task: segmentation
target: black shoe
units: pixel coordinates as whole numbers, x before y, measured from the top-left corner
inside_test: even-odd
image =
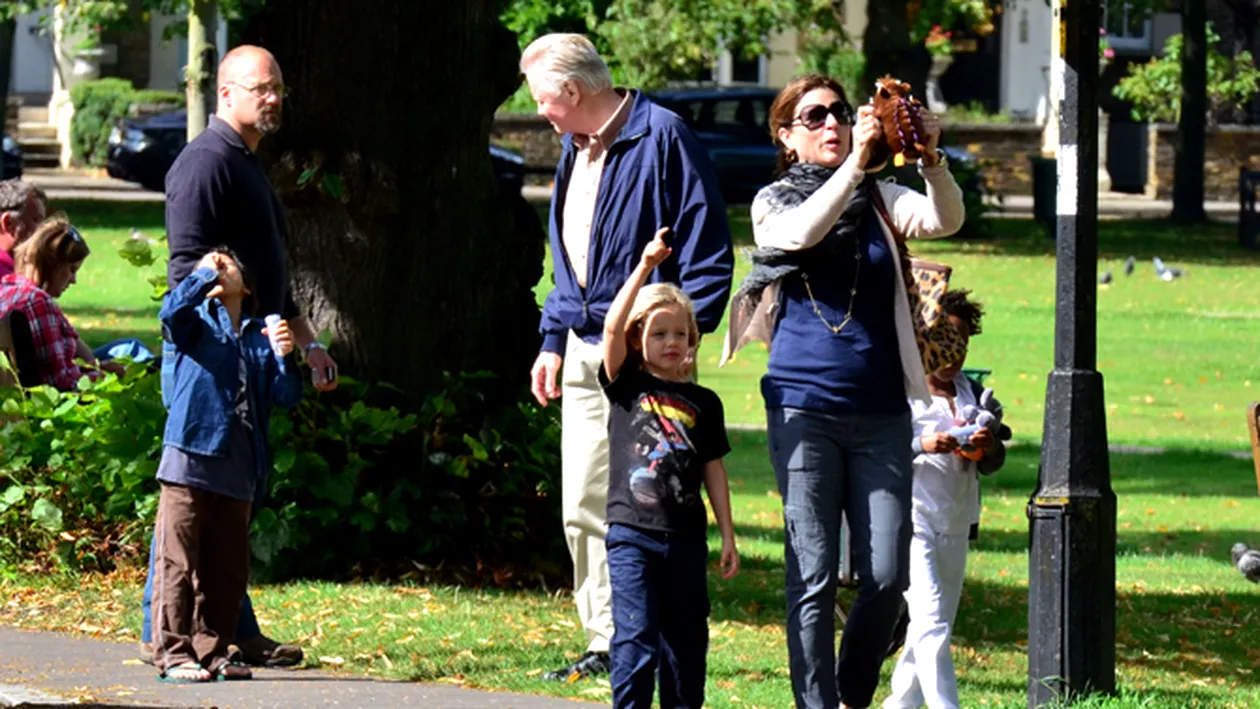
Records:
[[[549,681],[571,681],[575,679],[598,675],[609,674],[611,665],[610,658],[608,652],[587,652],[571,665],[543,674],[542,679]]]

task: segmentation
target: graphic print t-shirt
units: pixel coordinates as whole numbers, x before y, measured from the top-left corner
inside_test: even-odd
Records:
[[[650,530],[703,535],[706,525],[705,507],[700,492],[706,463],[720,458],[729,452],[721,400],[711,391],[691,382],[671,382],[659,379],[633,366],[626,366],[611,383],[601,367],[600,380],[611,406],[609,426],[610,446],[610,474],[606,521]]]

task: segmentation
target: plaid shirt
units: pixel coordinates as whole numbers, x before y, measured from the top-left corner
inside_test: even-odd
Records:
[[[64,391],[76,390],[79,379],[86,374],[74,361],[79,338],[76,331],[66,318],[52,297],[21,275],[9,274],[0,279],[0,318],[14,310],[24,312],[28,322],[35,355],[39,365],[39,377],[42,382]]]

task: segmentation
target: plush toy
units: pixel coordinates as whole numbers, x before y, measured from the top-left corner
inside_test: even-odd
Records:
[[[911,93],[911,85],[888,75],[876,81],[874,95],[871,100],[883,128],[883,141],[875,146],[869,167],[880,165],[892,157],[899,167],[905,162],[917,160],[922,156],[916,145],[926,144],[926,132],[921,117],[922,105]]]
[[[983,457],[984,451],[978,450],[970,444],[970,438],[982,428],[989,429],[998,440],[1010,440],[1011,430],[1001,422],[1003,411],[1000,402],[994,397],[992,389],[985,388],[979,399],[979,406],[969,405],[963,406],[960,412],[963,423],[950,428],[947,433],[959,443],[957,454],[970,460],[976,461]]]

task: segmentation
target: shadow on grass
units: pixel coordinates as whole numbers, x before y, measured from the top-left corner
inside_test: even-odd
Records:
[[[1230,564],[1229,546],[1239,541],[1249,542],[1249,546],[1260,542],[1260,533],[1253,529],[1222,529],[1200,532],[1196,531],[1176,530],[1167,532],[1122,530],[1117,533],[1117,555],[1166,556],[1170,555],[1205,558],[1215,560],[1226,566]],[[998,530],[986,529],[982,524],[978,539],[972,543],[971,548],[973,552],[1026,553],[1029,548],[1029,534],[1027,530]]]
[[[1208,681],[1216,680],[1251,685],[1253,678],[1246,672],[1255,665],[1254,635],[1248,631],[1257,598],[1256,592],[1121,592],[1117,599],[1117,664],[1136,674],[1148,670]],[[982,580],[967,579],[954,635],[954,642],[981,651],[1007,651],[1027,641],[1027,593],[1025,588]],[[1212,696],[1189,688],[1175,690],[1176,696]]]
[[[1112,452],[1109,457],[1112,486],[1117,495],[1167,495],[1191,497],[1253,498],[1258,493],[1253,463],[1221,452],[1173,448],[1157,454]],[[1036,485],[1041,452],[1038,446],[1021,445],[1009,448],[1006,466],[996,474],[982,481],[983,488],[1031,495]]]

